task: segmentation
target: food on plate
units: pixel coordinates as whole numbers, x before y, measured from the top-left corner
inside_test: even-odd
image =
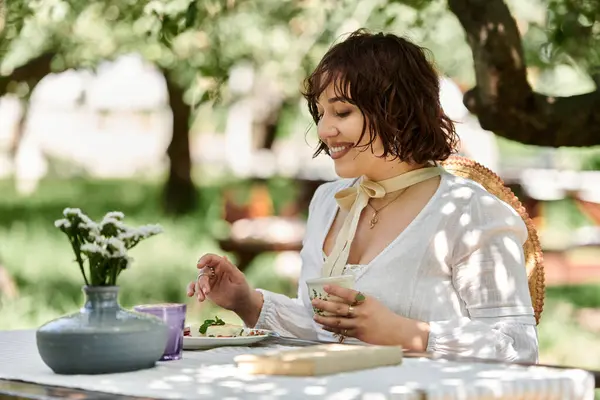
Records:
[[[226,323],[217,316],[214,320],[210,319],[204,321],[204,323],[200,326],[199,330],[200,336],[213,337],[233,337],[242,336],[244,330],[242,326],[230,324]]]
[[[217,316],[215,319],[207,319],[197,330],[198,334],[194,328],[194,334],[192,334],[192,328],[188,327],[185,327],[184,332],[184,336],[192,337],[193,336],[199,337],[222,338],[257,336],[267,335],[267,332],[261,330],[251,329],[246,329],[239,325],[225,323],[224,321]]]

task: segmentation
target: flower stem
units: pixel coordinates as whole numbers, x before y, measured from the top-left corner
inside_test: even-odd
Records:
[[[80,248],[80,246],[77,235],[74,238],[70,240],[72,247],[76,257],[76,260],[80,268],[80,270],[83,276],[85,284],[89,287],[89,283],[85,273],[84,267],[79,248]]]
[[[98,269],[98,257],[94,254],[88,254],[88,261],[90,272],[91,277],[92,285],[96,286],[99,285],[99,274],[100,276]]]
[[[111,263],[110,270],[110,285],[115,285],[116,283],[117,274],[119,266],[117,262],[112,261]]]

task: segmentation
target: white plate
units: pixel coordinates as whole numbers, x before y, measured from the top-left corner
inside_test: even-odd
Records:
[[[226,346],[247,346],[264,340],[271,336],[271,332],[264,330],[245,329],[245,333],[252,331],[257,331],[262,334],[251,336],[227,337],[210,337],[188,336],[184,336],[183,341],[183,350],[201,350]]]

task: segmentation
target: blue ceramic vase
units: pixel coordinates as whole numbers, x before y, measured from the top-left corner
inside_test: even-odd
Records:
[[[119,286],[84,286],[85,304],[80,312],[62,317],[46,323],[37,330],[36,336],[38,351],[44,363],[57,374],[92,374],[115,373],[151,368],[162,357],[168,338],[168,327],[161,319],[150,315],[122,309],[118,301]]]

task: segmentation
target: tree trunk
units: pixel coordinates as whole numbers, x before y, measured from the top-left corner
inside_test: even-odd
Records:
[[[167,154],[169,158],[170,166],[168,179],[164,191],[164,206],[166,213],[173,215],[182,215],[190,212],[194,210],[197,204],[197,192],[191,176],[191,158],[189,136],[189,128],[191,116],[191,107],[184,102],[184,90],[175,82],[169,76],[168,71],[162,71],[166,81],[170,105],[173,115],[172,138],[171,142],[167,150]]]
[[[567,97],[549,97],[534,92],[528,82],[524,54],[517,25],[508,8],[503,0],[448,0],[449,8],[457,17],[465,31],[468,43],[472,49],[476,79],[476,87],[468,91],[464,97],[464,105],[478,117],[482,127],[500,136],[526,144],[552,147],[571,146],[578,147],[591,146],[600,144],[600,91]]]
[[[22,82],[27,83],[29,90],[27,97],[23,100],[23,111],[12,138],[10,146],[10,155],[12,159],[17,154],[24,131],[24,126],[28,115],[29,105],[29,99],[31,94],[37,85],[43,78],[51,73],[51,62],[54,56],[52,53],[46,53],[31,60],[25,64],[13,70],[11,74],[7,76],[0,76],[0,97],[7,94],[8,89],[11,82]]]
[[[271,150],[275,140],[277,131],[277,127],[279,119],[279,114],[282,108],[278,108],[277,110],[273,111],[269,117],[266,121],[260,121],[260,127],[256,127],[257,132],[261,138],[259,145],[259,149],[264,149]]]
[[[28,99],[21,102],[22,107],[22,111],[18,121],[13,132],[10,144],[9,153],[10,158],[13,160],[15,159],[20,146],[21,141],[24,135],[26,122],[28,117],[29,109],[29,103]]]
[[[283,111],[287,105],[286,101],[282,101],[270,111],[264,120],[254,122],[254,130],[257,137],[258,145],[258,149],[264,149],[271,150],[276,138],[278,126],[279,126],[283,115]]]

